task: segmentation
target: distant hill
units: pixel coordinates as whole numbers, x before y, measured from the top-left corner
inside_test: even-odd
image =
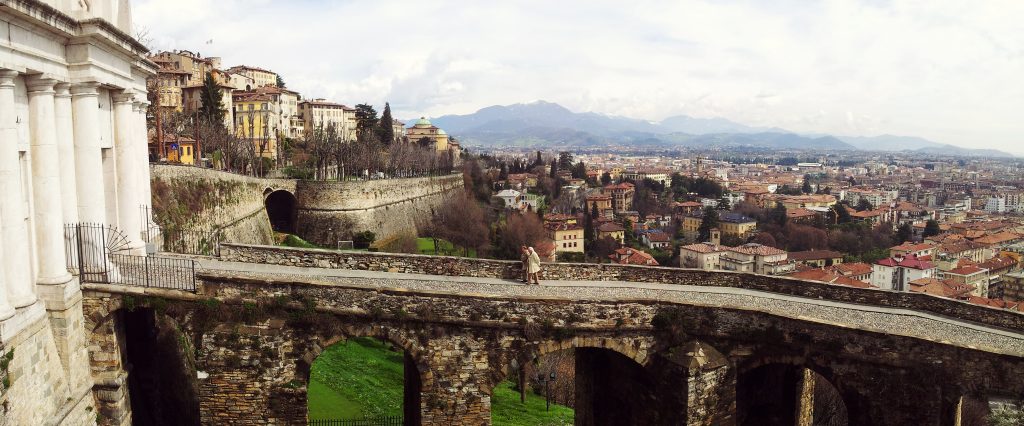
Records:
[[[863,150],[884,151],[892,151],[915,150],[925,148],[939,147],[944,145],[923,138],[910,136],[899,136],[885,134],[870,137],[844,136],[837,137],[840,139]]]
[[[1011,158],[1015,156],[1003,151],[992,149],[976,149],[966,148],[945,144],[941,144],[933,147],[925,147],[913,150],[917,152],[942,156],[969,156],[988,157]]]
[[[657,122],[587,112],[581,113],[574,112],[558,104],[544,101],[529,103],[487,107],[467,115],[446,115],[430,119],[433,124],[444,129],[467,145],[492,146],[508,146],[595,147],[616,145],[709,148],[753,147],[776,149],[906,151],[915,150],[926,153],[972,156],[1013,157],[998,150],[970,149],[941,144],[918,137],[887,135],[863,137],[799,134],[775,127],[753,127],[721,118],[697,118],[684,115],[673,116]]]

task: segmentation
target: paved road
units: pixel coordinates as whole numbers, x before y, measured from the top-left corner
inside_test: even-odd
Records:
[[[517,281],[504,279],[398,273],[370,271],[298,267],[222,261],[203,258],[198,260],[201,268],[211,272],[287,278],[312,282],[335,283],[377,289],[381,288],[419,290],[485,297],[545,297],[578,300],[613,301],[653,300],[703,306],[759,311],[807,321],[930,340],[947,344],[1020,357],[1024,357],[1024,334],[933,314],[905,309],[863,305],[807,298],[738,288],[610,281],[543,281],[541,286],[528,286]]]

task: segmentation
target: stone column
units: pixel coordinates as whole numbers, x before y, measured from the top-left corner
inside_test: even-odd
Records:
[[[814,412],[815,378],[815,373],[811,370],[803,367],[797,384],[796,407],[795,417],[797,426],[813,426]]]
[[[73,130],[72,99],[70,92],[70,84],[60,83],[55,86],[55,102],[56,132],[60,174],[60,192],[62,203],[62,219],[65,224],[75,223],[79,222],[78,206],[76,164]]]
[[[60,161],[58,155],[54,89],[56,80],[34,76],[27,80],[30,115],[29,120],[31,131],[32,185],[34,208],[34,225],[36,238],[38,270],[37,283],[42,284],[64,284],[72,279],[67,270],[63,233],[63,217],[62,213]]]
[[[151,208],[152,204],[151,177],[149,163],[149,155],[148,132],[146,118],[147,108],[150,103],[145,101],[135,102],[136,113],[137,135],[137,147],[139,170],[140,200],[140,204],[146,207],[148,217],[141,217],[143,225],[147,224],[153,224],[152,212]]]
[[[72,105],[74,120],[73,124],[75,169],[78,198],[78,217],[81,222],[106,224],[106,199],[100,142],[100,133],[98,125],[98,83],[80,83],[71,87]]]
[[[128,237],[128,248],[137,254],[143,246],[140,236],[141,228],[139,194],[138,186],[140,177],[138,171],[141,167],[138,163],[138,156],[135,150],[137,141],[134,137],[136,127],[132,112],[134,95],[131,91],[126,90],[114,96],[115,140],[117,179],[118,221],[118,228]]]
[[[0,200],[0,217],[2,224],[2,246],[8,248],[1,260],[9,303],[18,308],[30,305],[36,301],[29,257],[30,237],[28,230],[25,197],[21,180],[20,156],[15,125],[16,120],[14,94],[15,85],[14,80],[19,73],[9,70],[0,70]],[[16,117],[23,120],[27,117]]]

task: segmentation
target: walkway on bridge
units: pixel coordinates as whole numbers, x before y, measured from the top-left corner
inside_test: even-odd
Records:
[[[428,293],[457,294],[462,296],[570,300],[596,300],[610,302],[632,302],[655,301],[763,312],[779,316],[842,327],[922,339],[945,344],[1020,357],[1024,357],[1024,334],[975,323],[960,318],[952,318],[906,309],[865,305],[807,298],[739,288],[611,281],[542,281],[542,286],[528,286],[517,281],[492,278],[430,275],[375,271],[300,267],[221,261],[209,258],[197,258],[200,266],[206,273],[251,278],[281,279],[318,284]]]

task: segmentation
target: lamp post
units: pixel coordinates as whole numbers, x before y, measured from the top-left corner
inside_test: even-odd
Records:
[[[547,379],[542,373],[538,373],[537,378],[540,382],[544,384],[545,388],[546,408],[547,411],[550,411],[550,383],[556,381],[556,375],[554,371],[552,371]]]

